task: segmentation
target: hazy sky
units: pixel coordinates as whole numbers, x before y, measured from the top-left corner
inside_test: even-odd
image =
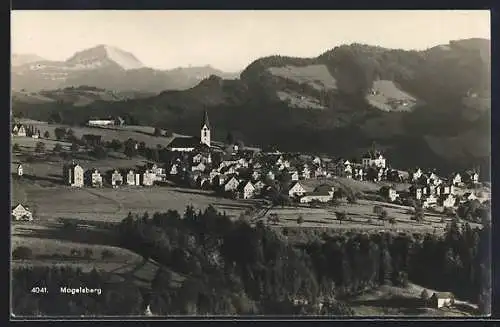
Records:
[[[252,61],[259,57],[276,54],[306,57],[315,56],[338,45],[348,43],[363,43],[393,48],[412,49],[423,49],[452,40],[475,37],[490,38],[490,11],[327,11],[183,11],[11,11],[12,53],[33,53],[50,60],[65,60],[78,51],[100,44],[112,45],[133,53],[144,65],[156,68],[167,69],[181,66],[209,64],[225,71],[237,71],[243,69]]]

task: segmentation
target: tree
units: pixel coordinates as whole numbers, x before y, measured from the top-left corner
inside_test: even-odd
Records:
[[[53,152],[57,153],[62,151],[62,147],[60,143],[57,143],[54,145]]]
[[[71,151],[74,153],[78,152],[80,147],[77,143],[73,142],[71,146]]]
[[[232,132],[228,132],[226,139],[226,143],[230,145],[233,145],[235,142],[235,138]]]
[[[389,220],[389,222],[392,226],[393,227],[395,226],[397,222],[395,218],[394,217],[390,217]]]
[[[301,225],[304,221],[304,219],[302,215],[298,215],[300,216],[297,218],[297,224]]]
[[[25,259],[31,259],[33,256],[32,250],[28,247],[24,246],[18,246],[12,253],[13,260],[14,259],[20,260]]]
[[[335,212],[336,217],[339,221],[340,224],[342,224],[342,221],[347,220],[347,215],[345,211],[341,212]]]
[[[429,300],[430,296],[428,291],[426,290],[428,289],[425,289],[421,292],[420,297],[421,299],[425,301]]]
[[[155,126],[153,135],[156,137],[158,137],[162,135],[162,130],[160,128],[156,127]]]
[[[381,221],[385,222],[386,221],[388,217],[388,213],[385,209],[381,208],[381,210],[379,212],[378,217]]]
[[[128,158],[133,157],[137,155],[136,144],[136,142],[130,138],[124,143],[124,153]]]
[[[95,158],[99,159],[103,159],[107,157],[107,153],[103,146],[97,146],[92,150],[92,154]]]
[[[45,150],[45,143],[41,142],[37,142],[35,150],[35,152],[40,153],[44,152]]]
[[[66,130],[64,128],[58,127],[56,129],[55,127],[54,133],[57,140],[60,140],[65,138],[66,136]]]
[[[119,151],[122,147],[122,142],[116,139],[114,139],[109,143],[108,147],[113,150],[115,151]]]

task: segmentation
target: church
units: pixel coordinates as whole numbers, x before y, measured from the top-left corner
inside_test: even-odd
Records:
[[[170,151],[187,152],[191,152],[197,149],[205,147],[211,148],[211,129],[208,117],[207,111],[205,110],[203,119],[201,124],[200,133],[200,137],[178,137],[174,138],[172,142],[167,147]]]

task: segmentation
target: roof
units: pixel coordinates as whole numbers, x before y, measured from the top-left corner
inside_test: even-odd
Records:
[[[172,140],[168,146],[168,148],[193,148],[197,147],[200,143],[200,138],[196,137],[177,137]]]
[[[315,191],[313,192],[309,192],[305,193],[305,196],[330,196],[330,193],[326,191]]]
[[[11,210],[15,210],[17,208],[21,206],[23,208],[27,210],[29,210],[29,209],[28,207],[23,205],[19,203],[20,204],[15,205],[17,206],[12,206]]]
[[[210,125],[208,117],[208,114],[206,110],[205,109],[204,114],[203,120],[201,126],[202,128],[205,124],[210,130]]]
[[[455,296],[450,292],[436,292],[432,295],[435,296],[438,298],[442,298],[440,299],[447,298],[452,298]]]

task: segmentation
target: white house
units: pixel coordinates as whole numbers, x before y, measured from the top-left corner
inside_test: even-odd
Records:
[[[452,293],[446,292],[442,292],[438,293],[434,293],[429,300],[429,301],[433,307],[437,308],[448,307],[452,306],[454,303],[454,296]]]
[[[311,177],[311,172],[307,165],[305,165],[302,171],[302,179],[310,179]]]
[[[275,174],[271,171],[269,171],[266,176],[268,179],[273,180],[275,179]]]
[[[24,125],[17,125],[13,127],[12,134],[15,136],[23,137],[26,137],[27,135],[26,129]]]
[[[469,201],[477,200],[478,199],[476,195],[472,192],[468,192],[463,194],[463,198],[464,202]]]
[[[436,205],[438,200],[435,195],[431,194],[426,198],[422,204],[422,207],[425,208],[431,207]]]
[[[454,174],[451,181],[452,183],[452,185],[457,186],[461,186],[462,184],[462,178],[460,174],[459,173],[455,173],[457,174]]]
[[[423,174],[422,170],[419,167],[416,171],[411,174],[412,178],[412,181],[416,181],[420,179]]]
[[[115,121],[110,119],[91,119],[93,120],[88,120],[87,125],[90,126],[101,126],[99,127],[106,126],[113,126],[115,123]]]
[[[26,207],[20,204],[19,204],[13,208],[12,211],[12,218],[17,221],[22,220],[32,221],[33,220],[33,216],[31,211]]]
[[[316,156],[313,160],[313,163],[317,165],[321,165],[322,162],[320,157]]]
[[[288,192],[289,196],[292,197],[303,196],[307,191],[305,187],[299,182],[294,183]]]
[[[136,186],[140,185],[140,174],[136,174],[133,170],[129,170],[126,176],[126,184],[132,186]]]
[[[383,186],[381,189],[382,196],[385,196],[390,202],[394,202],[399,196],[399,195],[396,190],[392,187]]]
[[[102,177],[100,173],[97,169],[94,169],[91,174],[91,186],[94,187],[101,187],[103,186],[103,182]]]
[[[23,167],[20,163],[17,168],[17,174],[19,177],[23,176],[24,170],[23,172]]]
[[[224,189],[226,192],[238,190],[237,189],[240,183],[235,177],[233,177],[227,181],[224,186]]]
[[[156,178],[156,174],[154,174],[151,170],[147,169],[149,170],[145,170],[142,175],[142,185],[147,186],[151,186],[153,185]]]
[[[455,207],[457,198],[453,195],[451,194],[447,194],[449,195],[443,195],[442,198],[442,206],[446,208],[450,208]]]
[[[264,182],[262,181],[258,181],[253,185],[254,187],[256,192],[259,192],[266,186]]]
[[[84,183],[84,171],[83,169],[80,165],[73,163],[70,165],[65,165],[63,175],[65,180],[67,184],[73,187],[83,187]]]
[[[253,180],[257,180],[261,177],[261,173],[258,171],[254,170],[252,173],[252,178]]]
[[[178,173],[178,166],[177,164],[173,164],[171,167],[171,168],[169,172],[170,175],[177,175]]]
[[[334,192],[334,188],[328,185],[321,185],[316,188],[313,192],[308,192],[304,194],[305,195],[300,198],[300,203],[309,203],[313,201],[317,201],[322,202],[324,203],[329,201],[332,200]]]
[[[299,173],[296,171],[292,171],[291,173],[290,171],[291,180],[294,181],[298,181],[299,179]]]
[[[200,163],[196,165],[191,167],[192,171],[196,171],[203,172],[205,171],[207,167],[206,166],[203,162],[200,162]]]
[[[254,196],[255,188],[251,182],[250,181],[246,183],[242,183],[239,185],[239,189],[241,198],[245,199],[249,199],[253,197]]]
[[[114,170],[111,176],[111,184],[114,188],[115,187],[119,186],[123,184],[123,177],[121,173],[117,170]]]

